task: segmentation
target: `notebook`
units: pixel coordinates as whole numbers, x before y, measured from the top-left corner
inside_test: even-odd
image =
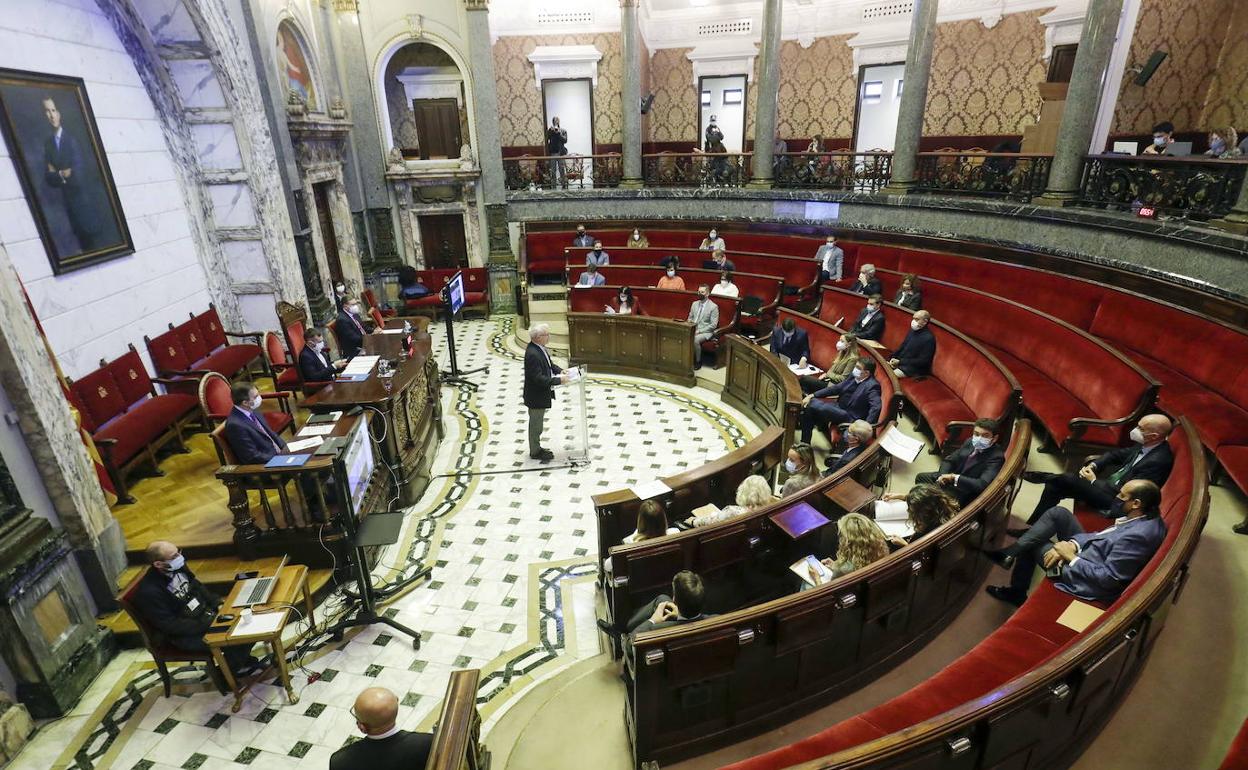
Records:
[[[311,454],[279,454],[270,459],[265,465],[266,468],[277,468],[298,467],[304,465],[310,458]]]

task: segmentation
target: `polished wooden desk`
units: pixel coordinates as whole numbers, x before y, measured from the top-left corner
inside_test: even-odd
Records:
[[[346,411],[358,406],[374,409],[384,420],[384,434],[381,438],[381,458],[397,479],[399,504],[405,507],[415,504],[429,483],[432,460],[438,443],[444,435],[439,394],[439,371],[431,353],[431,338],[418,332],[413,337],[414,355],[402,361],[404,335],[375,333],[364,337],[364,352],[392,361],[400,360],[394,375],[388,378],[377,377],[375,368],[366,380],[355,382],[334,382],[305,400],[303,405],[313,412]],[[374,426],[374,436],[383,433]]]
[[[254,615],[281,613],[282,621],[274,631],[251,634],[231,634],[240,622],[243,608],[232,606],[244,582],[237,580],[220,608],[220,613],[235,615],[227,630],[206,634],[203,639],[210,649],[216,664],[234,694],[233,712],[239,711],[243,697],[253,684],[263,678],[267,670],[251,676],[245,681],[238,681],[224,659],[223,648],[235,645],[263,643],[270,647],[290,704],[298,703],[298,697],[294,694],[285,658],[285,649],[281,636],[287,625],[294,601],[302,594],[308,619],[315,626],[314,609],[308,583],[308,567],[301,565],[288,565],[282,569],[268,602],[250,607]]]
[[[573,364],[588,364],[590,372],[606,372],[660,380],[690,387],[696,383],[693,367],[693,324],[659,317],[594,313],[568,312],[570,359]]]
[[[796,375],[766,347],[739,335],[726,335],[721,344],[725,349],[726,373],[724,387],[721,396],[722,400],[754,418],[757,423],[764,426],[776,425],[784,428],[786,437],[791,437],[796,428],[803,395]]]

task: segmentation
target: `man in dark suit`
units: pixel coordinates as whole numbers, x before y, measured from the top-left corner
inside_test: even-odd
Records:
[[[806,443],[810,442],[815,425],[848,423],[860,419],[872,424],[876,422],[882,409],[880,383],[874,378],[876,367],[874,360],[863,356],[856,364],[850,377],[838,384],[829,386],[805,397],[803,401],[803,409],[799,417],[801,440]],[[822,398],[835,398],[837,403],[826,402]]]
[[[878,341],[882,338],[885,327],[885,317],[882,307],[882,297],[878,294],[870,296],[866,306],[861,312],[853,325],[848,331],[856,335],[859,340],[869,340]]]
[[[339,352],[342,358],[349,359],[359,354],[362,349],[364,336],[368,333],[362,320],[362,306],[358,298],[353,297],[344,300],[342,308],[338,314],[335,326],[336,336],[341,348]]]
[[[793,318],[789,317],[784,319],[782,323],[773,328],[770,344],[770,349],[773,354],[786,356],[794,365],[803,359],[809,359],[810,350],[808,333],[794,322]]]
[[[830,476],[848,465],[854,460],[861,455],[874,436],[874,430],[871,424],[863,420],[854,420],[844,432],[846,448],[839,458],[829,458],[823,476]]]
[[[937,484],[953,494],[958,500],[960,506],[964,507],[974,500],[999,473],[1004,463],[1004,452],[998,445],[999,429],[996,421],[988,417],[975,420],[972,437],[950,456],[942,460],[938,471],[918,474],[915,478],[915,484]]]
[[[167,644],[178,649],[194,652],[209,652],[203,636],[213,623],[222,600],[202,584],[190,569],[176,545],[167,541],[154,541],[146,548],[146,555],[150,565],[140,582],[133,599],[133,606],[157,633],[154,644]],[[223,654],[232,672],[241,674],[258,666],[258,661],[250,655],[251,643],[224,647]]]
[[[853,286],[852,284],[849,290],[869,296],[876,295],[882,295],[882,283],[876,276],[876,271],[873,264],[870,263],[862,265],[859,275]]]
[[[524,367],[523,401],[528,410],[528,437],[530,457],[546,463],[553,458],[553,453],[541,446],[541,441],[546,410],[552,405],[555,384],[566,382],[567,376],[562,369],[553,362],[546,348],[550,338],[549,327],[545,324],[535,324],[530,330],[530,342],[526,349]]]
[[[916,377],[930,374],[936,350],[936,339],[929,327],[931,314],[925,310],[919,310],[913,314],[910,330],[889,361],[897,377]]]
[[[286,443],[268,425],[259,412],[262,400],[258,391],[251,382],[239,382],[232,387],[232,398],[234,405],[226,420],[224,435],[240,464],[265,464],[278,453],[286,451]]]
[[[1126,482],[1138,479],[1150,480],[1159,487],[1164,485],[1172,470],[1173,456],[1167,441],[1172,425],[1168,417],[1160,414],[1143,416],[1130,434],[1134,445],[1109,451],[1087,462],[1077,473],[1052,474],[1035,472],[1025,473],[1023,479],[1035,483],[1044,483],[1044,488],[1039,502],[1027,523],[1034,525],[1045,512],[1067,498],[1084,503],[1103,513],[1110,509],[1117,494]],[[1008,530],[1011,535],[1022,535],[1022,530]],[[1097,479],[1098,473],[1109,473],[1105,478]]]
[[[307,328],[304,334],[305,345],[299,356],[298,365],[304,382],[332,382],[337,372],[341,370],[346,364],[346,360],[331,361],[325,350],[325,344],[323,336],[320,331],[314,328]]]
[[[582,224],[577,226],[576,233],[572,245],[575,247],[593,247],[595,239],[586,232],[585,226]]]
[[[707,616],[703,612],[705,589],[703,581],[697,573],[687,570],[676,573],[672,581],[672,596],[661,594],[657,596],[647,605],[639,609],[632,617],[626,627],[626,631],[632,635],[694,621]]]
[[[338,749],[330,758],[329,770],[416,770],[425,766],[432,747],[433,735],[428,733],[414,733],[399,729],[397,725],[399,700],[393,692],[383,687],[370,687],[358,694],[351,712],[365,738]]]
[[[98,225],[93,204],[86,188],[88,156],[84,153],[76,137],[64,129],[59,109],[51,95],[41,100],[44,114],[52,130],[44,142],[43,154],[45,183],[60,192],[67,219],[82,251],[87,252],[98,248]]]
[[[1113,602],[1147,564],[1166,537],[1167,526],[1158,513],[1162,495],[1157,484],[1149,480],[1137,479],[1125,483],[1113,499],[1110,513],[1116,519],[1110,527],[1095,533],[1085,533],[1074,514],[1067,508],[1056,506],[1046,511],[1031,529],[1013,545],[987,555],[999,565],[1012,570],[1010,586],[988,586],[985,591],[995,598],[1019,606],[1025,601],[1035,566],[1039,563],[1053,579],[1058,589],[1086,601]]]

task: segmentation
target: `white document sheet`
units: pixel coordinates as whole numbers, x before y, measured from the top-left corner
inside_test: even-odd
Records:
[[[312,436],[314,437],[288,442],[287,446],[290,452],[299,452],[303,450],[316,447],[323,443],[323,439],[319,436]]]
[[[645,500],[671,492],[671,488],[662,481],[658,479],[636,485],[631,490],[639,499]]]
[[[254,613],[247,621],[240,620],[230,632],[230,636],[247,636],[257,634],[274,632],[281,628],[285,613],[281,611]]]
[[[322,425],[305,425],[296,435],[304,438],[314,436],[324,436],[332,433],[335,426],[331,423]]]
[[[380,359],[379,355],[360,355],[351,359],[341,374],[348,375],[353,375],[366,374],[370,372]]]
[[[913,463],[924,446],[923,441],[909,436],[903,433],[894,425],[887,430],[880,438],[881,446],[893,456],[908,463]]]

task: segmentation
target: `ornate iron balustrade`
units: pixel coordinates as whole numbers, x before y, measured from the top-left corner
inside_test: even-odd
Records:
[[[888,184],[891,177],[892,152],[882,151],[856,153],[845,151],[814,153],[781,153],[774,156],[773,164],[774,186],[778,188],[800,188],[870,192],[876,192]]]
[[[1229,213],[1245,180],[1248,161],[1186,158],[1154,156],[1091,155],[1085,159],[1080,188],[1080,204],[1122,210],[1136,210],[1145,206],[1154,208],[1165,215],[1202,219],[1218,218]]]
[[[919,154],[917,161],[917,180],[916,191],[924,193],[946,193],[1005,198],[1027,201],[1043,193],[1046,188],[1052,161],[1052,155],[973,152],[930,152]]]
[[[584,189],[617,187],[622,179],[622,159],[618,153],[604,155],[523,156],[503,158],[505,185],[507,190],[553,189]]]
[[[750,179],[751,153],[665,153],[647,154],[642,157],[644,185],[652,187],[725,187],[730,188],[743,187]]]

